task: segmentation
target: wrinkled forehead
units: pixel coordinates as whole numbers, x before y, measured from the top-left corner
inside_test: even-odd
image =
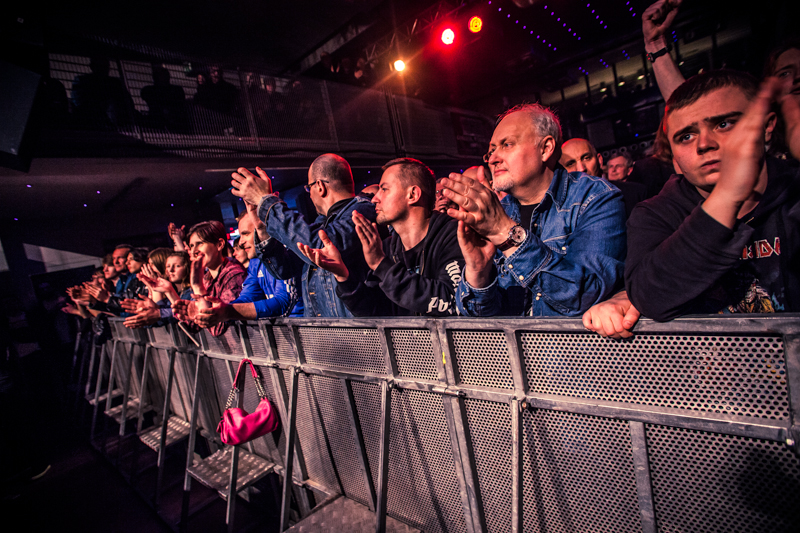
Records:
[[[750,103],[747,95],[742,88],[735,86],[726,86],[709,92],[701,96],[695,101],[683,107],[673,110],[667,107],[664,118],[665,133],[671,138],[674,133],[694,124],[699,125],[707,119],[738,113],[745,113]]]
[[[775,66],[772,75],[783,69],[789,67],[794,67],[796,72],[800,71],[800,49],[794,48],[790,48],[779,55],[775,62]]]
[[[568,158],[579,159],[587,153],[592,156],[597,155],[592,145],[585,141],[581,140],[566,141],[562,146],[562,154]]]

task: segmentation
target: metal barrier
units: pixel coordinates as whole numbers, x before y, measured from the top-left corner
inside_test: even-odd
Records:
[[[579,320],[569,319],[286,319],[245,323],[218,339],[203,334],[203,352],[212,361],[227,361],[227,371],[215,363],[217,388],[228,388],[230,364],[246,354],[257,363],[284,422],[279,442],[255,442],[247,449],[294,483],[285,484],[282,525],[288,527],[291,494],[295,495],[300,518],[314,512],[316,499],[341,495],[360,504],[356,512],[371,516],[377,530],[384,530],[387,516],[426,532],[453,531],[789,531],[800,522],[800,468],[796,447],[800,398],[800,321],[796,315],[687,318],[664,324],[641,320],[633,339],[616,342],[586,331]],[[245,399],[245,409],[256,405],[253,397]],[[224,401],[217,389],[213,402]]]

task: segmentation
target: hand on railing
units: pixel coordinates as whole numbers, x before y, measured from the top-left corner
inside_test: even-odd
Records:
[[[195,324],[203,328],[211,328],[219,323],[229,320],[228,313],[232,306],[223,302],[217,298],[207,297],[204,300],[211,306],[206,308],[198,308],[197,313],[194,319]]]
[[[623,290],[607,300],[591,307],[582,317],[583,323],[588,330],[593,331],[604,337],[610,337],[616,339],[628,338],[633,336],[632,330],[641,315],[628,298],[627,292]]]
[[[160,319],[160,309],[156,303],[148,297],[139,294],[139,299],[126,299],[121,302],[121,306],[132,315],[124,319],[123,324],[127,327],[133,329],[154,324]]]
[[[170,222],[168,226],[168,232],[170,239],[174,242],[174,251],[186,251],[185,236],[185,224],[179,228],[174,223]]]
[[[257,175],[255,175],[245,168],[241,167],[236,172],[232,173],[232,194],[241,198],[247,203],[257,206],[259,205],[263,197],[272,194],[272,185],[269,176],[260,167],[256,167]]]
[[[299,242],[297,244],[300,251],[310,260],[319,267],[334,274],[337,281],[342,282],[346,281],[349,277],[349,271],[347,267],[344,263],[340,252],[333,244],[323,229],[318,234],[323,244],[323,248],[319,249],[314,249],[309,246]]]

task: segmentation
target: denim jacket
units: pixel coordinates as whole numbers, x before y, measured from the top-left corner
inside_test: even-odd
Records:
[[[317,232],[324,229],[334,245],[339,250],[351,276],[363,280],[369,271],[364,258],[361,243],[356,233],[352,219],[352,212],[357,211],[373,223],[376,217],[374,206],[369,200],[359,197],[334,205],[326,216],[320,215],[313,224],[308,225],[298,211],[291,209],[276,197],[271,195],[264,197],[258,207],[258,216],[266,224],[266,231],[272,238],[255,246],[262,262],[275,279],[291,279],[302,266],[302,293],[306,317],[349,317],[353,316],[336,294],[336,280],[334,274],[317,267],[299,251],[296,243],[300,242],[315,248],[323,248]]]
[[[559,166],[555,171],[551,184],[542,201],[534,211],[526,240],[508,258],[498,251],[495,257],[495,271],[493,280],[487,287],[479,289],[468,285],[463,275],[455,298],[462,314],[468,316],[513,316],[518,315],[541,316],[578,316],[593,305],[606,299],[623,285],[626,249],[625,211],[622,193],[604,179],[577,172],[569,173]],[[520,203],[509,194],[501,201],[506,213],[515,221],[520,221]]]

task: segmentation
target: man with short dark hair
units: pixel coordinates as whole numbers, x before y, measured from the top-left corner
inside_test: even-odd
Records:
[[[232,174],[233,194],[243,198],[246,203],[256,206],[258,218],[265,223],[264,235],[259,234],[257,247],[262,263],[276,279],[292,279],[298,269],[302,268],[304,316],[323,317],[348,317],[353,315],[335,295],[335,278],[331,273],[321,269],[299,251],[298,243],[318,249],[324,246],[319,234],[322,229],[340,251],[350,272],[363,280],[368,270],[353,222],[353,213],[357,212],[371,222],[375,220],[374,206],[366,199],[355,196],[351,167],[344,158],[334,154],[323,154],[310,165],[306,189],[319,215],[314,224],[308,225],[300,214],[272,195],[270,177],[257,166],[257,175],[242,167]]]
[[[336,293],[355,316],[401,316],[412,315],[447,316],[456,313],[454,297],[464,263],[457,239],[457,221],[434,210],[436,194],[436,181],[432,170],[417,159],[399,158],[385,164],[378,191],[372,200],[377,214],[377,223],[370,224],[361,214],[353,213],[353,219],[367,265],[371,269],[365,280],[350,273],[342,261],[338,249],[322,234],[323,249],[315,249],[305,246],[299,247],[308,259],[333,273],[338,283]],[[395,231],[382,242],[376,224],[391,225]]]
[[[580,172],[568,172],[558,166],[561,145],[561,127],[551,110],[537,104],[527,104],[510,110],[500,118],[493,134],[486,159],[493,175],[493,189],[509,194],[501,202],[489,187],[480,167],[477,181],[454,173],[444,180],[445,195],[459,205],[459,210],[449,210],[447,214],[459,220],[458,238],[466,263],[456,300],[462,313],[470,316],[517,315],[541,316],[578,315],[621,287],[625,249],[624,208],[620,192],[605,180]]]
[[[637,206],[628,222],[627,295],[616,295],[614,305],[599,305],[584,316],[584,325],[602,334],[628,336],[639,314],[658,320],[670,320],[685,314],[794,311],[800,310],[800,184],[796,164],[765,156],[765,136],[776,124],[770,105],[780,87],[770,79],[759,93],[756,80],[744,73],[721,70],[697,75],[676,88],[666,104],[664,127],[680,174],[673,176],[658,195]],[[602,327],[603,322],[617,326]]]

